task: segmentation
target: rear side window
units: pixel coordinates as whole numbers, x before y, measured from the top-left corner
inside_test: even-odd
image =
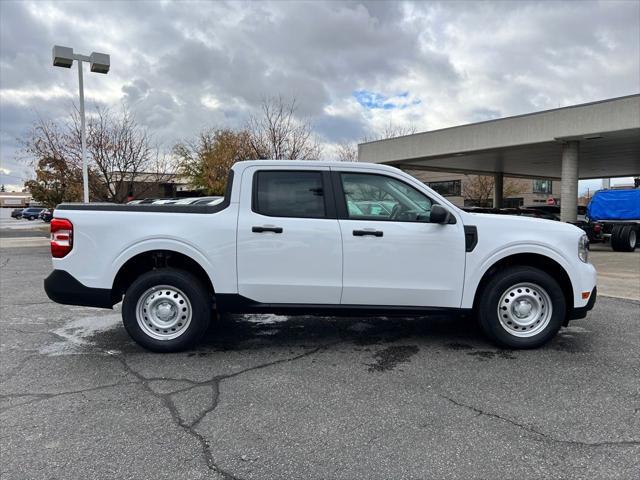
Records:
[[[281,217],[326,218],[326,211],[322,176],[321,172],[303,171],[260,171],[255,174],[254,183],[253,210],[257,213],[268,216]]]

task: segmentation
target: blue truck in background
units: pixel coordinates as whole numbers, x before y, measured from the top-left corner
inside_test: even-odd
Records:
[[[640,187],[635,189],[613,190],[601,190],[595,193],[587,207],[587,218],[589,222],[597,222],[602,224],[604,234],[610,235],[610,243],[613,250],[618,251],[633,252],[637,245],[640,232]]]

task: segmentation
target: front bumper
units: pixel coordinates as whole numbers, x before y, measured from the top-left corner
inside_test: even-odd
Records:
[[[112,297],[112,291],[108,289],[93,288],[85,286],[69,273],[63,270],[54,270],[44,281],[44,288],[47,295],[52,301],[62,304],[94,307],[111,309],[116,302]]]
[[[573,308],[569,313],[567,320],[571,320],[585,318],[588,312],[593,309],[596,301],[597,295],[597,287],[594,287],[590,295],[587,305],[581,307]]]

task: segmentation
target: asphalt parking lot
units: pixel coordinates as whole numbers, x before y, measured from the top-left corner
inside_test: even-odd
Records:
[[[51,269],[47,247],[23,247],[0,248],[0,449],[1,479],[172,478],[321,479],[452,478],[639,478],[640,470],[640,301],[602,297],[587,319],[575,321],[545,348],[532,351],[501,351],[485,341],[473,323],[463,318],[321,318],[262,315],[233,317],[214,324],[199,349],[179,354],[151,354],[134,345],[121,326],[119,312],[53,304],[45,296],[41,282]],[[627,266],[640,259],[637,252],[623,262]]]

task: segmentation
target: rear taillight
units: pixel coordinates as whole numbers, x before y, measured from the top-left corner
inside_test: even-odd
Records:
[[[51,231],[51,253],[54,258],[61,258],[67,255],[73,249],[73,225],[68,219],[53,218],[51,221],[50,233]]]
[[[596,233],[600,233],[602,229],[602,226],[600,224],[596,223],[594,226],[594,232]]]

